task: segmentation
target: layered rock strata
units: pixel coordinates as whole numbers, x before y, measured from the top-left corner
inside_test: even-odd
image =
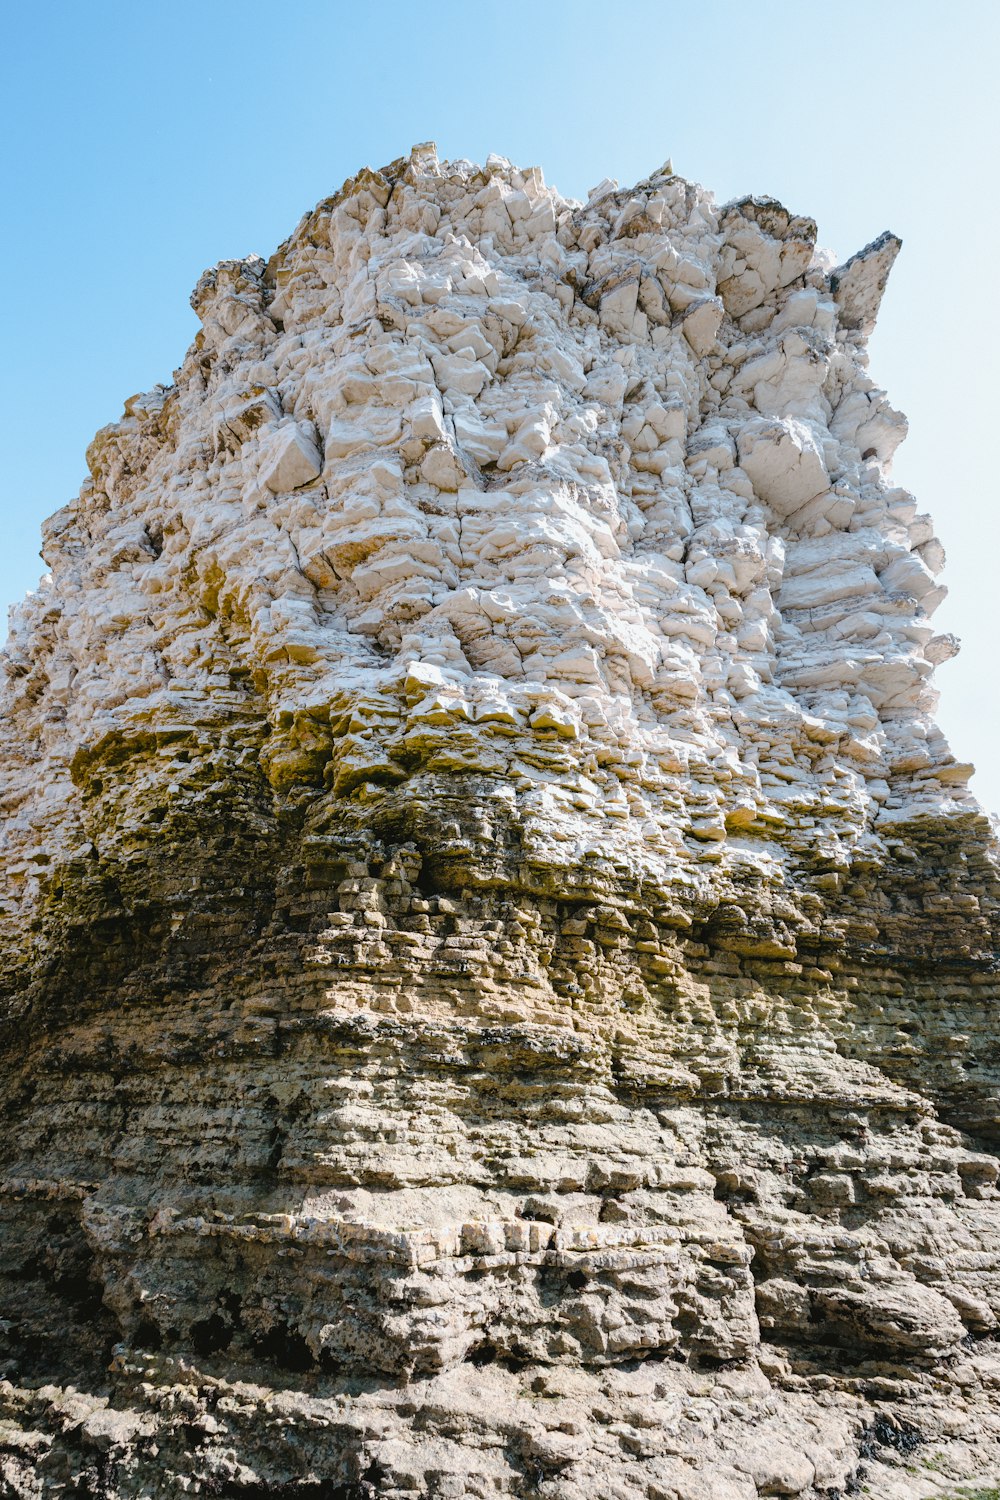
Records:
[[[746,1500],[773,1495],[918,1500],[978,1492],[1000,1472],[997,972],[997,847],[933,718],[932,667],[955,649],[930,626],[943,556],[928,519],[889,474],[905,423],[867,372],[866,343],[899,241],[886,234],[840,267],[816,248],[815,224],[759,197],[724,205],[666,168],[627,191],[605,181],[580,205],[497,157],[481,168],[422,148],[321,202],[270,260],[223,261],[193,292],[202,328],[172,384],[134,398],[88,450],[90,480],[45,526],[46,580],[12,616],[1,729],[3,1054],[0,1475],[9,1496],[534,1496],[570,1500]]]

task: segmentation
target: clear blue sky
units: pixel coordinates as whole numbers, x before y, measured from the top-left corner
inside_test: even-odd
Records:
[[[872,347],[872,372],[911,419],[911,435],[897,457],[896,476],[934,516],[948,552],[950,598],[937,614],[938,627],[963,636],[963,655],[940,670],[941,721],[958,755],[979,765],[975,786],[986,805],[1000,811],[1000,711],[997,691],[1000,489],[996,452],[1000,302],[995,266],[1000,234],[997,188],[1000,8],[994,0],[842,0],[836,5],[718,0],[545,3],[340,3],[238,1],[40,0],[7,8],[0,82],[7,178],[0,211],[5,268],[0,399],[2,429],[0,603],[10,602],[38,581],[38,523],[74,495],[84,474],[83,451],[97,427],[120,415],[124,398],[172,375],[197,327],[186,299],[201,270],[222,257],[271,251],[312,204],[363,164],[382,165],[429,137],[444,155],[483,159],[491,150],[542,170],[566,194],[577,197],[606,175],[631,183],[672,155],[675,168],[726,198],[752,190],[817,218],[821,240],[843,258],[889,227],[904,238]]]

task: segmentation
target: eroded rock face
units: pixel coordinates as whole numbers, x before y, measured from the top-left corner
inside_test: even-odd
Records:
[[[626,191],[604,182],[581,207],[504,161],[445,163],[425,146],[380,172],[365,171],[308,216],[272,259],[221,263],[192,297],[203,327],[171,387],[133,398],[88,452],[91,480],[45,528],[50,576],[13,617],[1,732],[4,1017],[0,1472],[11,1495],[547,1496],[557,1500],[749,1500],[764,1494],[921,1500],[999,1471],[996,1334],[1000,1300],[996,1007],[997,847],[932,716],[931,668],[954,649],[931,628],[942,549],[888,468],[906,424],[868,375],[865,346],[899,241],[886,235],[836,270],[815,247],[815,225],[765,198],[726,205],[666,170]]]

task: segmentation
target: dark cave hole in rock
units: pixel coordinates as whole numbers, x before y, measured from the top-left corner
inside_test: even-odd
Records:
[[[135,1329],[133,1337],[134,1347],[154,1353],[161,1349],[163,1341],[161,1331],[151,1318],[145,1317],[140,1320]]]
[[[193,1322],[190,1331],[191,1340],[197,1352],[202,1355],[207,1355],[228,1349],[232,1341],[234,1331],[230,1321],[215,1311],[207,1317]]]
[[[285,1370],[296,1373],[304,1373],[317,1369],[316,1361],[304,1337],[288,1328],[286,1324],[279,1324],[254,1340],[254,1352],[261,1358],[272,1362]]]
[[[702,1352],[697,1354],[691,1362],[698,1371],[705,1372],[721,1372],[742,1368],[743,1361],[733,1358],[719,1357]]]
[[[689,1364],[689,1358],[683,1348],[678,1345],[662,1345],[643,1352],[641,1356],[641,1363],[661,1363],[668,1362],[683,1365]]]
[[[510,1373],[519,1373],[529,1367],[532,1362],[527,1356],[516,1354],[498,1355],[497,1363]]]
[[[269,1169],[274,1170],[279,1166],[284,1153],[285,1133],[281,1126],[275,1125],[267,1135],[267,1144],[270,1148],[267,1159],[267,1165]]]

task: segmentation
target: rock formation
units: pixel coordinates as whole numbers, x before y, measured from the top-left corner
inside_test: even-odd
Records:
[[[899,241],[886,234],[839,268],[815,246],[815,224],[762,197],[724,205],[666,168],[627,191],[606,180],[580,206],[504,160],[441,163],[426,145],[319,204],[271,258],[221,262],[192,294],[202,328],[172,384],[132,398],[88,450],[90,480],[45,526],[46,580],[13,615],[0,736],[3,1021],[0,1460],[4,1496],[538,1497],[554,1500],[746,1500],[773,1495],[914,1500],[979,1493],[1000,1474],[996,843],[933,719],[932,667],[955,648],[931,628],[942,548],[889,467],[906,425],[867,372],[866,343]]]

